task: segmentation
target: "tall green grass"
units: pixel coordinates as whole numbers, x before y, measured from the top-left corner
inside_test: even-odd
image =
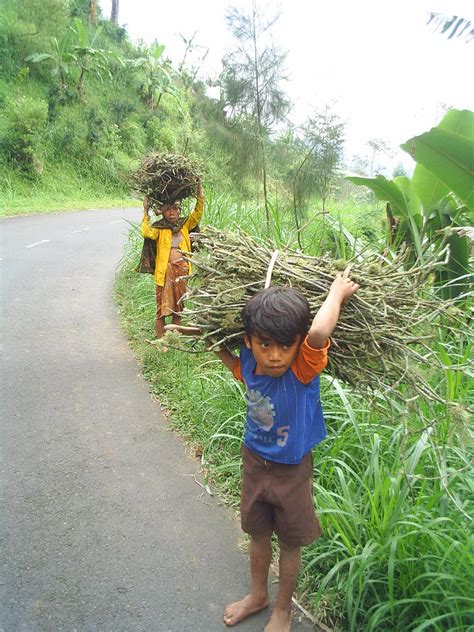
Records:
[[[474,630],[473,576],[474,560],[473,537],[470,519],[474,499],[468,409],[473,404],[472,376],[465,368],[471,350],[468,340],[443,340],[441,335],[432,352],[441,360],[445,370],[433,375],[433,383],[450,403],[400,409],[382,399],[368,401],[325,374],[322,380],[322,396],[329,437],[314,450],[314,501],[323,526],[324,536],[304,551],[299,591],[304,604],[335,630],[422,632]],[[238,508],[241,463],[240,450],[245,418],[244,389],[214,357],[207,354],[160,353],[144,340],[153,337],[154,301],[153,278],[134,273],[141,240],[135,228],[117,280],[117,298],[126,328],[141,362],[143,374],[168,411],[170,426],[182,434],[201,456],[207,477],[234,508]],[[263,214],[249,207],[239,206],[226,194],[209,195],[206,220],[220,227],[231,222],[262,235]],[[287,243],[295,237],[285,229],[285,217],[272,236]]]

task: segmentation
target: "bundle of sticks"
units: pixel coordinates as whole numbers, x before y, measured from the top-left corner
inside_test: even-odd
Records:
[[[196,187],[200,177],[200,169],[196,162],[180,154],[153,152],[143,158],[138,167],[131,175],[130,180],[135,193],[143,196],[147,196],[152,206],[157,209],[165,203],[178,201],[196,194]]]
[[[350,277],[362,287],[342,309],[338,324],[332,335],[328,370],[332,375],[357,388],[383,392],[401,385],[409,386],[415,394],[434,399],[439,398],[422,375],[432,364],[429,345],[437,322],[447,308],[456,310],[432,295],[430,277],[435,266],[443,263],[437,258],[422,266],[407,267],[407,258],[403,253],[390,261],[377,254],[351,265]],[[313,316],[324,300],[337,273],[343,271],[348,262],[325,256],[315,257],[287,249],[276,252],[267,244],[238,230],[223,231],[208,226],[196,238],[197,251],[184,255],[191,260],[194,271],[189,283],[184,314],[188,323],[195,327],[184,333],[199,333],[199,339],[181,338],[185,350],[194,351],[204,348],[211,351],[224,347],[235,348],[243,342],[242,309],[246,301],[269,282],[274,286],[295,287],[307,297]]]

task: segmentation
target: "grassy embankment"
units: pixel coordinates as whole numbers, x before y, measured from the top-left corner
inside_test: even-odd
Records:
[[[122,190],[108,186],[91,178],[84,178],[78,173],[57,165],[50,167],[45,175],[36,181],[29,181],[17,174],[12,170],[0,170],[0,176],[2,183],[0,190],[0,215],[7,216],[37,214],[52,212],[98,208],[140,206],[140,201],[130,197],[126,190]]]
[[[450,404],[427,405],[402,410],[392,401],[369,401],[325,375],[322,380],[322,393],[329,438],[314,450],[315,471],[314,500],[325,531],[323,538],[304,550],[300,594],[303,604],[336,630],[464,631],[474,624],[472,600],[473,539],[468,515],[473,500],[466,430],[466,406],[473,404],[469,378],[458,367],[470,352],[466,340],[447,341],[441,335],[432,352],[443,358],[446,369],[433,375],[432,383]],[[135,273],[141,240],[134,230],[117,280],[116,293],[123,321],[151,389],[168,411],[169,426],[180,433],[201,457],[206,477],[233,508],[238,508],[241,442],[245,409],[242,386],[209,354],[191,355],[171,350],[163,355],[144,341],[153,337],[154,297],[152,277]],[[222,227],[232,221],[255,234],[261,234],[264,223],[256,210],[233,204],[228,196],[208,196],[206,222]],[[288,226],[279,220],[274,228],[278,238],[288,237]],[[382,224],[380,208],[370,220],[375,234]],[[358,229],[368,221],[366,212],[351,221]],[[322,238],[313,238],[311,244],[327,243]]]

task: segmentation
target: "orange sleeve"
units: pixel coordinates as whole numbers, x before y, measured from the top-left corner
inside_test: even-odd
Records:
[[[297,357],[291,367],[298,380],[307,385],[311,380],[322,372],[326,366],[328,361],[327,354],[330,344],[329,338],[324,348],[316,349],[309,345],[307,338],[306,337],[299,349]]]
[[[241,371],[241,365],[240,358],[236,363],[232,371],[234,378],[244,383],[244,382]]]

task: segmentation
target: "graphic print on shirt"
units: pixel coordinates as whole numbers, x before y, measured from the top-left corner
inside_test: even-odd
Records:
[[[258,427],[268,432],[273,426],[275,422],[275,410],[270,398],[262,395],[258,390],[247,390],[247,406],[248,418]]]

